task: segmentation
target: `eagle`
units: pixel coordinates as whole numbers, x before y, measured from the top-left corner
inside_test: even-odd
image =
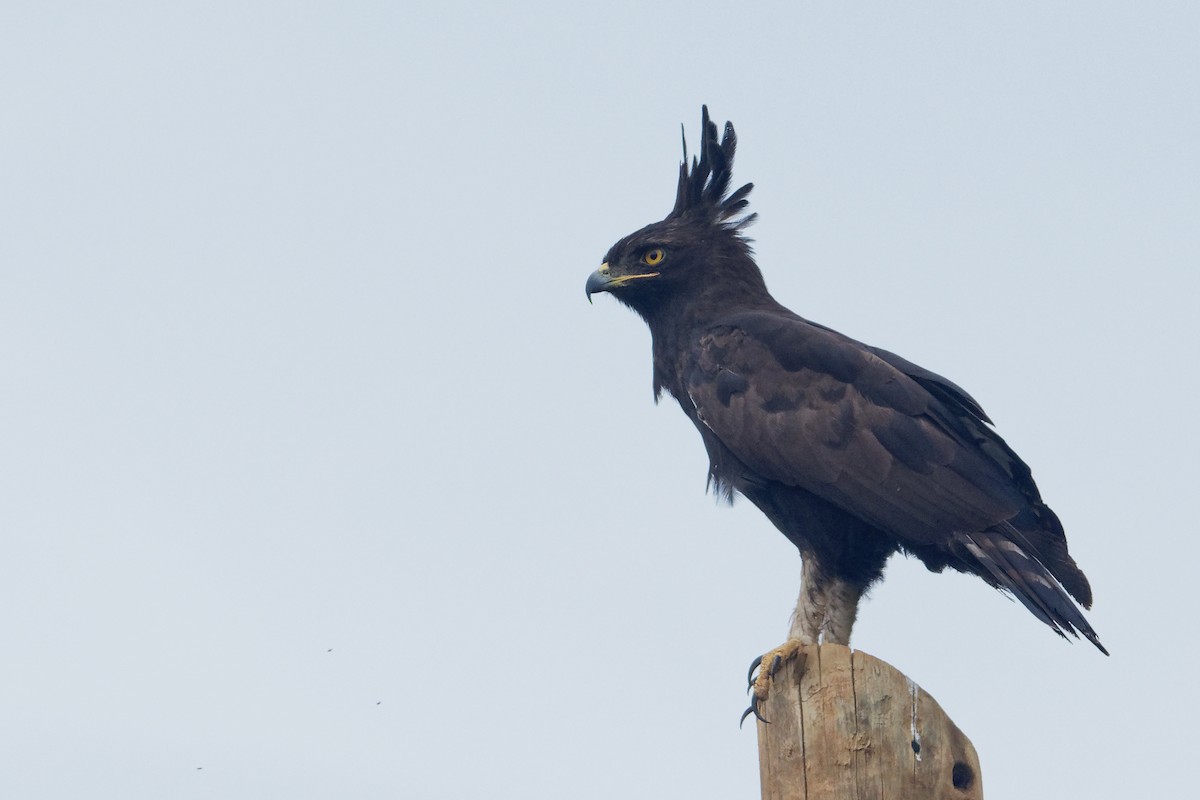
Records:
[[[1062,523],[1042,498],[1028,466],[996,432],[980,404],[957,384],[886,350],[870,346],[792,312],[770,295],[744,232],[757,215],[746,212],[753,183],[729,192],[738,137],[728,121],[721,136],[703,107],[700,154],[689,162],[685,134],[674,207],[666,217],[616,241],[586,283],[587,298],[604,291],[640,315],[651,331],[654,397],[671,396],[700,433],[709,459],[708,486],[730,502],[736,494],[748,498],[797,548],[801,558],[801,587],[786,642],[751,666],[756,717],[771,675],[804,644],[848,644],[863,593],[882,576],[886,562],[896,551],[919,559],[934,573],[949,568],[973,575],[1011,595],[1060,636],[1081,635],[1108,654],[1078,606],[1090,608],[1093,595],[1087,579],[1069,553]]]

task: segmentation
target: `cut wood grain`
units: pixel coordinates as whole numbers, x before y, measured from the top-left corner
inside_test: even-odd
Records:
[[[763,800],[981,800],[983,794],[978,758],[970,741],[947,716],[936,701],[900,672],[873,656],[837,644],[805,647],[797,659],[787,662],[774,677],[762,713],[769,723],[757,722]]]

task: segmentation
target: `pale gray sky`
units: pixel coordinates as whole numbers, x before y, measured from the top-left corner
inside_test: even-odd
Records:
[[[862,609],[854,644],[898,667],[933,694],[979,749],[988,797],[1181,796],[1192,790],[1197,539],[1194,520],[1200,223],[1200,14],[1192,3],[816,4],[462,3],[6,3],[0,6],[0,637],[0,795],[25,798],[757,797],[755,731],[737,729],[749,659],[782,641],[800,570],[794,551],[748,503],[719,508],[704,493],[705,460],[699,438],[676,408],[651,404],[649,338],[641,322],[606,296],[587,306],[582,285],[612,241],[670,210],[683,121],[694,143],[701,102],[742,139],[734,180],[753,181],[758,260],[775,295],[798,312],[943,373],[976,395],[1036,475],[1097,595],[1091,618],[1113,657],[1065,642],[981,582],[897,560]]]

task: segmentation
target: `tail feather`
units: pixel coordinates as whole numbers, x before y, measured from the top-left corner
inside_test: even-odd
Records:
[[[1021,546],[998,532],[958,534],[957,538],[993,579],[996,585],[1009,591],[1033,614],[1057,633],[1065,638],[1066,633],[1083,636],[1107,656],[1108,652],[1100,642],[1096,633],[1063,587],[1037,558],[1027,553]]]

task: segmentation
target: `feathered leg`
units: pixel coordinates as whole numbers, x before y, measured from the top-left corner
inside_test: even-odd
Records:
[[[827,643],[834,643],[848,646],[853,626],[856,620],[858,605],[863,592],[863,588],[840,579],[833,579],[826,585],[826,615],[822,633],[822,640]]]
[[[823,642],[848,645],[857,612],[857,606],[863,591],[861,587],[827,575],[814,556],[802,556],[801,587],[796,607],[791,617],[788,641],[757,659],[751,669],[753,695],[751,705],[743,717],[753,714],[759,719],[763,719],[757,708],[768,698],[770,681],[785,663],[796,658],[805,646]],[[755,667],[759,672],[754,676]]]
[[[791,616],[788,639],[810,644],[817,643],[821,630],[825,623],[827,608],[826,582],[821,577],[821,571],[814,557],[802,557],[801,586],[796,606]]]

